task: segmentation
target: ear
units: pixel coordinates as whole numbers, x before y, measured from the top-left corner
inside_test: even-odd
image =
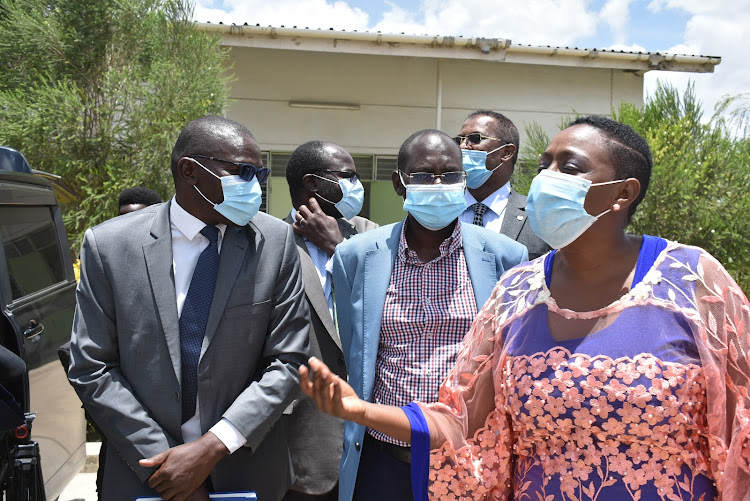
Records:
[[[635,201],[640,193],[641,187],[639,180],[635,178],[629,178],[620,184],[620,190],[617,196],[618,197],[613,203],[612,207],[615,212],[619,210],[627,212],[628,207]]]
[[[503,152],[502,161],[504,163],[511,160],[515,154],[516,152],[516,146],[513,144],[509,144],[504,147],[502,154]]]
[[[398,169],[392,172],[392,181],[395,192],[403,199],[407,198],[406,197],[406,190],[400,178]]]
[[[187,157],[183,157],[178,162],[175,174],[176,181],[177,181],[191,185],[197,185],[197,169],[201,169],[201,167],[197,165],[195,161]]]
[[[305,174],[302,179],[304,188],[312,193],[316,193],[318,190],[318,179],[314,176],[310,174]]]

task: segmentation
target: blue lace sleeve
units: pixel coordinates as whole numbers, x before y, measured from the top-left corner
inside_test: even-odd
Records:
[[[413,497],[415,501],[428,501],[427,491],[429,466],[430,449],[429,445],[430,441],[429,428],[420,407],[416,403],[412,402],[406,406],[401,407],[409,419],[411,428],[411,474]]]

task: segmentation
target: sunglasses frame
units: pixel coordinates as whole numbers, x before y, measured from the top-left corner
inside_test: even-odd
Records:
[[[264,184],[270,175],[270,169],[263,167],[258,167],[250,163],[238,162],[230,161],[211,156],[195,154],[188,157],[189,158],[197,158],[210,160],[230,164],[239,167],[240,171],[239,177],[246,181],[251,181],[255,177],[260,184]]]
[[[399,170],[398,171],[400,175],[405,176],[409,178],[409,184],[412,184],[424,186],[434,184],[435,178],[440,177],[443,184],[452,185],[459,184],[465,182],[466,178],[466,172],[462,170],[460,171],[453,171],[447,172],[440,174],[435,174],[424,172],[419,172],[411,174],[408,174],[403,171]],[[412,183],[412,176],[421,174],[433,176],[430,183]],[[449,183],[445,182],[445,174],[462,174],[462,177],[460,181],[455,183]]]
[[[489,136],[486,136],[480,133],[476,132],[475,133],[471,133],[463,136],[459,135],[452,137],[454,141],[459,147],[463,142],[465,138],[469,144],[473,145],[480,144],[483,140],[487,139],[501,141],[501,139]],[[479,136],[479,141],[474,142],[474,141],[470,139],[469,140],[470,136]]]
[[[359,179],[359,177],[358,173],[351,171],[343,170],[339,170],[325,169],[325,172],[334,174],[337,177],[339,177],[338,174],[341,174],[343,178],[351,180],[354,179],[355,181]]]

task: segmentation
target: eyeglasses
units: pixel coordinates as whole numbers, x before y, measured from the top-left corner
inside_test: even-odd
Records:
[[[245,181],[251,181],[255,176],[260,184],[264,184],[270,173],[270,169],[263,167],[258,167],[253,164],[249,163],[236,162],[225,160],[210,156],[196,154],[189,157],[190,158],[199,158],[230,164],[238,167],[240,171],[238,176]]]
[[[358,179],[358,175],[356,172],[347,170],[334,170],[326,169],[325,172],[334,174],[338,177],[348,179],[352,182],[356,182]]]
[[[469,144],[474,145],[479,144],[482,140],[487,139],[501,141],[497,138],[483,135],[479,133],[471,133],[464,136],[458,135],[452,138],[459,147],[462,143],[465,138]]]
[[[410,184],[421,185],[428,185],[434,183],[435,178],[440,178],[443,184],[458,184],[464,182],[466,175],[466,171],[453,171],[440,174],[436,174],[421,172],[410,174],[403,173],[403,171],[399,171],[399,175],[408,176]]]

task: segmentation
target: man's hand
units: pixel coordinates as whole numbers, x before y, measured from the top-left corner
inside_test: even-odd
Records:
[[[156,490],[163,499],[169,501],[206,501],[208,497],[205,489],[204,482],[214,467],[229,451],[213,433],[209,432],[196,441],[174,447],[147,459],[139,460],[140,465],[146,467],[158,467],[157,471],[149,478],[148,485]]]
[[[304,237],[318,247],[326,252],[328,256],[332,256],[336,246],[344,240],[339,228],[338,223],[336,219],[328,215],[323,211],[315,198],[310,198],[307,205],[301,205],[296,214],[296,220],[293,224],[294,231]]]
[[[365,402],[359,398],[349,384],[330,371],[326,364],[312,356],[308,362],[310,369],[304,366],[300,366],[299,370],[300,386],[303,392],[314,401],[321,411],[333,416],[357,422],[365,415]],[[312,381],[308,378],[311,370],[313,375]]]

